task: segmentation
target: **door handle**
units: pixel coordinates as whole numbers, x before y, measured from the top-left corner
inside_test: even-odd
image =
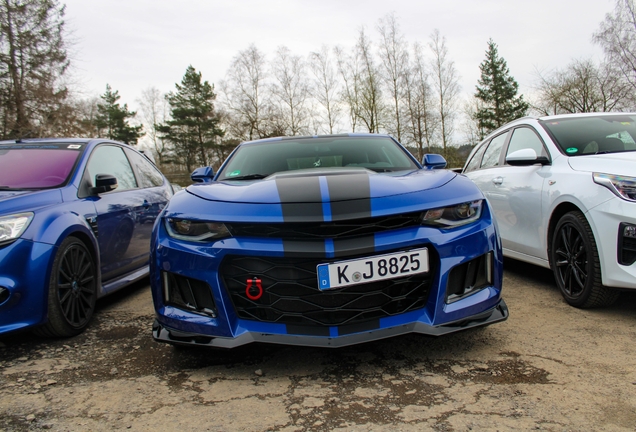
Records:
[[[494,178],[493,177],[492,182],[496,185],[501,185],[503,182],[503,177],[499,176]]]

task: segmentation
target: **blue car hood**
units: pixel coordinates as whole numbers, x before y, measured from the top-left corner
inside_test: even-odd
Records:
[[[366,170],[317,170],[299,170],[276,174],[259,181],[227,181],[188,186],[187,191],[205,200],[251,204],[313,203],[345,201],[349,200],[388,197],[439,188],[446,184],[458,175],[454,172],[445,170],[421,170],[404,173],[385,173],[381,174]]]
[[[48,189],[50,190],[27,191],[0,191],[0,215],[4,215],[14,213],[25,211],[32,211],[44,207],[62,202],[62,196],[59,189]]]

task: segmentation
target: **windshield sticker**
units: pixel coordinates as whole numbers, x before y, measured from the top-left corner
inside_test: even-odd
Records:
[[[229,178],[230,177],[238,176],[239,175],[241,171],[240,170],[236,170],[228,174]]]
[[[81,147],[81,145],[73,144],[66,147],[69,149],[80,149]]]
[[[579,149],[571,147],[566,149],[566,152],[570,154],[577,153]]]

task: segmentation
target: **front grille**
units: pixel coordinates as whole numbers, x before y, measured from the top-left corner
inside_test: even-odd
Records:
[[[336,239],[340,238],[365,236],[380,232],[410,227],[419,225],[420,212],[397,215],[393,215],[381,217],[317,223],[229,223],[225,224],[234,237],[257,237],[280,238],[285,240],[294,239]]]
[[[398,314],[425,307],[430,290],[430,274],[422,274],[396,279],[380,281],[325,291],[318,290],[316,266],[325,261],[314,258],[288,258],[266,257],[226,256],[221,267],[221,273],[225,288],[229,293],[238,316],[243,319],[297,326],[337,326],[357,324]],[[261,280],[263,292],[258,300],[250,300],[246,292],[248,280]]]

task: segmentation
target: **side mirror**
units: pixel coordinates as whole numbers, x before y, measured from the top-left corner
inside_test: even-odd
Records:
[[[91,187],[91,193],[96,195],[102,193],[109,192],[116,189],[118,186],[118,182],[116,177],[112,175],[108,174],[97,174],[95,177],[95,187]]]
[[[443,169],[447,166],[447,162],[444,157],[438,154],[425,154],[422,160],[422,164],[425,169]]]
[[[211,182],[214,176],[214,172],[212,167],[207,166],[205,167],[201,167],[194,170],[190,176],[192,181],[196,183],[206,183]]]
[[[513,166],[528,166],[538,164],[545,165],[549,164],[549,159],[544,156],[538,156],[535,150],[530,148],[526,148],[510,153],[506,158],[506,163]]]

